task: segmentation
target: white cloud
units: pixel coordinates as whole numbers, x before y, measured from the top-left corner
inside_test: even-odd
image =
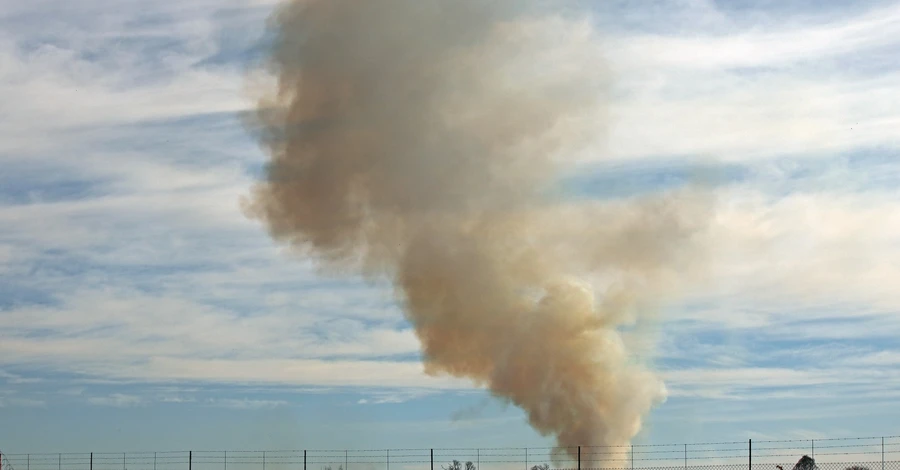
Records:
[[[774,18],[765,18],[771,22],[748,25],[726,20],[728,28],[710,33],[693,18],[686,19],[682,28],[675,32],[647,33],[618,32],[610,39],[608,56],[616,76],[616,99],[612,106],[613,126],[607,149],[595,151],[586,158],[640,158],[675,155],[731,160],[765,158],[774,154],[814,155],[877,146],[899,148],[896,130],[900,124],[900,94],[895,87],[900,71],[888,58],[890,49],[900,46],[900,7],[891,4],[865,13],[847,12],[843,17],[830,19],[827,23],[781,24]]]
[[[47,406],[47,401],[28,398],[16,397],[7,397],[9,398],[0,397],[0,408],[5,407],[15,407],[42,408]]]
[[[213,406],[233,409],[248,410],[268,409],[281,407],[287,405],[287,402],[282,400],[267,400],[245,399],[211,399],[207,402]]]
[[[893,370],[853,367],[841,365],[823,364],[807,368],[764,367],[700,368],[690,368],[665,371],[663,375],[667,381],[670,397],[685,397],[724,400],[757,401],[762,400],[823,400],[843,396],[851,396],[855,399],[884,400],[900,398],[900,374]]]
[[[784,72],[771,72],[752,79],[738,73],[719,71],[700,73],[661,74],[653,77],[625,76],[626,97],[612,106],[614,118],[607,148],[594,150],[587,158],[639,159],[663,155],[675,155],[724,161],[736,161],[766,158],[772,155],[818,155],[870,147],[898,148],[898,140],[894,129],[900,125],[900,118],[894,111],[900,97],[892,85],[899,79],[897,71],[876,77],[854,78],[835,76],[828,81]]]
[[[30,384],[43,382],[43,379],[34,377],[22,377],[21,375],[10,373],[0,369],[0,378],[8,384]]]
[[[864,367],[891,367],[900,366],[900,351],[892,350],[885,350],[873,353],[845,359],[842,363],[842,365]]]
[[[167,395],[158,400],[164,403],[193,403],[198,401],[192,397],[175,396]]]
[[[421,388],[423,389],[409,388],[407,389],[401,389],[374,391],[367,392],[369,398],[358,399],[357,404],[397,404],[404,403],[432,395],[440,390]]]
[[[760,24],[760,18],[751,26],[723,18],[718,21],[729,30],[704,28],[696,34],[688,35],[689,30],[684,29],[675,34],[665,35],[638,34],[629,36],[627,41],[615,42],[613,50],[631,58],[632,63],[643,63],[654,66],[672,66],[685,69],[713,69],[782,66],[855,54],[878,47],[896,44],[900,38],[900,6],[888,4],[860,13],[858,9],[848,17],[815,18],[806,21],[789,23],[778,17],[769,17],[767,24]],[[687,23],[697,23],[697,17],[686,18]]]
[[[23,396],[15,389],[8,387],[0,387],[0,408],[13,407],[26,407],[33,408],[37,407],[41,408],[46,407],[47,404],[45,400],[37,398],[33,396]]]
[[[873,377],[882,377],[882,374],[871,371],[827,370],[804,370],[780,368],[723,368],[721,369],[687,369],[667,372],[666,377],[673,382],[685,385],[702,385],[715,384],[729,386],[761,387],[765,386],[778,387],[791,387],[826,384],[831,383],[845,383],[854,378],[867,379]]]
[[[879,332],[872,331],[872,324],[848,325],[830,333],[829,337],[856,337],[860,334],[893,334],[900,325],[900,297],[894,287],[900,280],[900,223],[894,191],[847,192],[842,190],[799,192],[776,196],[746,186],[720,192],[720,203],[708,231],[702,235],[708,251],[702,255],[709,260],[707,276],[688,291],[691,308],[678,312],[678,319],[742,329],[768,329],[771,336],[794,335],[801,337],[826,334],[827,324],[805,325],[803,329],[788,328],[793,320],[838,320],[847,319],[878,321],[883,329]]]
[[[0,148],[7,159],[18,158],[35,159],[37,155],[111,139],[122,126],[144,122],[179,118],[212,113],[233,113],[247,108],[248,102],[241,97],[241,78],[235,72],[194,69],[183,66],[173,72],[178,74],[178,80],[140,85],[123,86],[140,77],[129,77],[129,71],[134,69],[133,64],[146,59],[136,55],[120,57],[111,68],[79,57],[90,50],[69,49],[64,46],[42,45],[36,51],[23,52],[17,49],[12,38],[0,37],[0,63],[5,64],[0,75],[5,85],[0,88],[0,96],[8,105],[8,111],[0,121],[2,128]],[[186,60],[200,60],[208,51],[197,51],[198,56]]]
[[[147,402],[142,397],[134,395],[114,393],[107,396],[96,396],[88,398],[88,401],[91,405],[117,407],[122,408],[143,405]]]
[[[274,384],[374,387],[402,387],[449,389],[472,387],[467,381],[447,378],[432,378],[424,374],[420,363],[383,361],[295,359],[274,359],[240,360],[214,359],[210,360],[160,357],[150,360],[144,365],[125,367],[115,364],[105,365],[101,368],[90,365],[82,370],[87,373],[96,374],[104,373],[108,377],[156,381],[172,381],[225,383]]]
[[[411,331],[375,326],[349,318],[323,316],[313,307],[306,311],[290,312],[290,307],[246,316],[194,302],[172,298],[157,298],[135,292],[124,293],[97,291],[61,298],[62,307],[27,307],[7,310],[0,318],[0,325],[9,337],[0,344],[4,363],[51,367],[58,370],[77,371],[99,377],[126,379],[261,382],[318,385],[357,385],[439,386],[444,382],[427,380],[418,363],[382,361],[375,358],[416,353],[419,346]],[[373,358],[369,360],[348,361],[349,358]],[[326,358],[345,358],[333,362]]]

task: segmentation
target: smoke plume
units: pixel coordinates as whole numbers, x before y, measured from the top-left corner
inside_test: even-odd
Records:
[[[467,378],[523,409],[537,432],[557,438],[560,453],[573,453],[576,445],[626,445],[641,427],[643,417],[666,396],[664,384],[627,349],[620,329],[637,321],[696,264],[694,237],[705,220],[704,202],[691,191],[633,200],[576,202],[557,189],[574,155],[602,154],[610,76],[603,64],[602,41],[587,15],[556,3],[474,0],[297,0],[282,5],[271,19],[273,46],[266,65],[273,85],[262,89],[254,129],[270,157],[266,180],[255,188],[245,207],[251,217],[263,220],[272,236],[316,260],[323,270],[392,280],[421,344],[427,373]]]

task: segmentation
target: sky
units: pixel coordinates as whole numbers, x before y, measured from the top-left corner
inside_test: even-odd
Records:
[[[543,446],[551,441],[532,432],[519,409],[498,402],[464,380],[425,376],[419,361],[418,343],[387,285],[319,275],[308,261],[273,243],[260,225],[244,216],[239,208],[267,158],[242,124],[241,113],[251,108],[245,78],[274,3],[268,0],[78,0],[0,0],[0,341],[0,450],[5,452],[230,449],[393,448]],[[717,204],[709,228],[709,280],[660,307],[648,347],[670,393],[650,415],[636,442],[650,444],[897,435],[900,427],[900,230],[900,2],[649,0],[642,2],[610,1],[593,5],[614,82],[605,147],[581,156],[566,186],[576,197],[602,199],[632,197],[683,184],[699,171],[713,176]]]

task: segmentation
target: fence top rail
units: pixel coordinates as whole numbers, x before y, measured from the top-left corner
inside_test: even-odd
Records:
[[[830,438],[812,438],[802,439],[780,440],[758,440],[754,442],[764,443],[791,442],[809,442],[813,441],[817,442],[824,441],[835,441],[858,440],[890,439],[896,439],[900,438],[900,434],[895,436],[883,436],[861,437]]]

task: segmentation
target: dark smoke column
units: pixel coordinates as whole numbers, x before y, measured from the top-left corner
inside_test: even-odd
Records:
[[[274,43],[267,65],[275,85],[261,88],[255,129],[271,159],[266,180],[256,187],[245,208],[252,217],[262,220],[273,237],[316,259],[322,268],[393,281],[423,347],[426,372],[464,377],[524,409],[537,432],[556,437],[562,452],[573,452],[576,445],[625,445],[640,429],[643,417],[666,396],[662,381],[632,357],[618,330],[669,290],[691,261],[692,238],[705,214],[691,195],[609,203],[575,203],[556,198],[553,191],[568,155],[589,150],[602,153],[607,77],[596,33],[587,18],[573,10],[563,13],[523,1],[450,0],[305,0],[283,4],[272,20]]]

